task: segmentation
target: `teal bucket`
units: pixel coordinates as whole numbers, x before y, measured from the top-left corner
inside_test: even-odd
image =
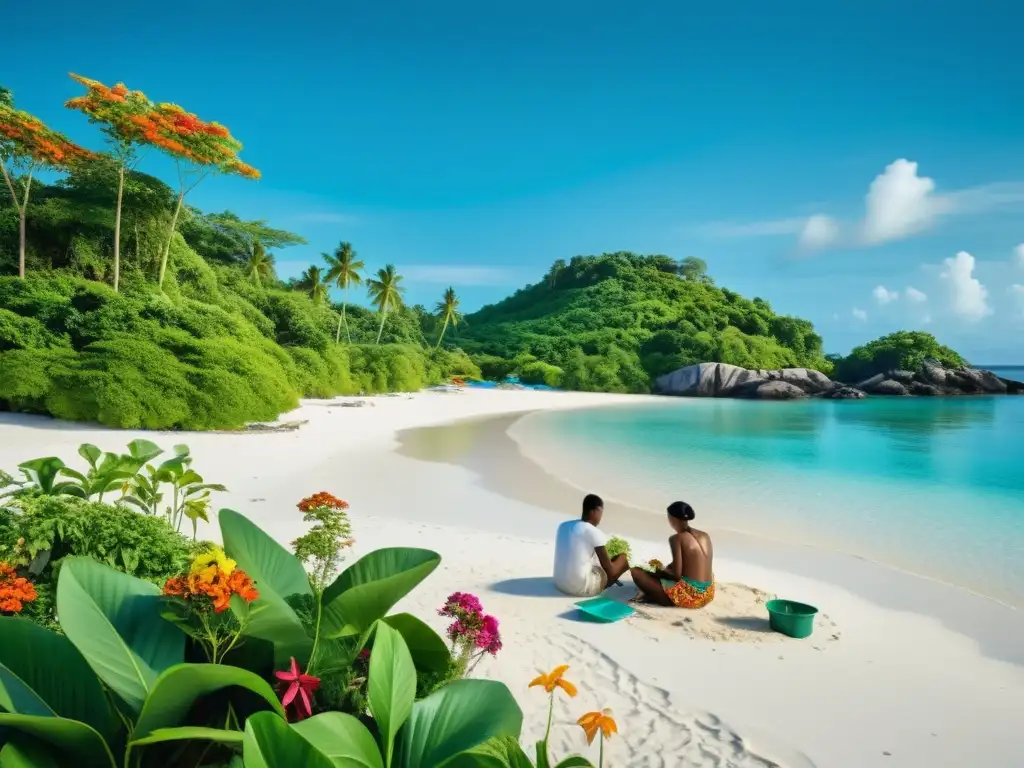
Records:
[[[814,622],[814,618],[818,611],[814,606],[794,601],[776,599],[768,601],[766,605],[769,615],[769,620],[772,630],[793,638],[806,638],[812,634]]]

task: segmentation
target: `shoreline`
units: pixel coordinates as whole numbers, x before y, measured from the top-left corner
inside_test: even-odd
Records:
[[[104,450],[119,450],[134,437],[145,437],[166,448],[183,441],[191,447],[198,473],[231,489],[213,502],[244,513],[285,546],[305,529],[295,502],[323,489],[348,500],[356,543],[345,564],[383,545],[426,547],[442,554],[441,567],[393,610],[412,612],[442,632],[445,624],[435,613],[450,591],[473,591],[499,620],[505,647],[495,659],[486,658],[474,675],[504,681],[524,710],[523,744],[543,736],[548,700],[526,686],[537,673],[567,663],[581,696],[556,701],[552,748],[560,758],[574,751],[596,759],[596,748],[588,749],[575,720],[584,711],[609,707],[615,711],[621,733],[607,745],[607,765],[648,768],[680,764],[745,768],[868,768],[897,765],[918,768],[955,764],[1010,768],[1020,761],[1015,713],[1024,709],[1024,667],[1001,660],[1024,633],[1013,610],[966,593],[934,588],[892,570],[828,553],[802,552],[803,573],[794,574],[773,561],[772,548],[743,535],[717,534],[716,576],[724,589],[712,612],[647,611],[613,625],[582,622],[572,599],[556,592],[550,584],[553,510],[568,518],[579,505],[578,491],[549,475],[557,495],[527,503],[488,485],[487,476],[544,495],[544,470],[507,452],[518,445],[502,429],[483,450],[467,437],[466,421],[515,420],[532,411],[638,402],[634,397],[513,391],[307,401],[282,419],[309,421],[297,432],[236,435],[122,432],[25,416],[0,415],[0,468],[10,471],[26,459],[53,454],[78,467],[77,445],[91,441]],[[756,590],[805,598],[823,610],[813,636],[801,642],[770,633]],[[435,461],[420,461],[402,453],[411,435],[434,435]],[[957,628],[929,616],[929,600],[944,598],[961,617]],[[610,596],[620,600],[633,594],[628,578]],[[323,407],[355,400],[367,400],[367,408]],[[215,526],[201,525],[199,537],[219,539]],[[476,464],[469,468],[452,459],[468,454]],[[853,574],[852,589],[834,577]],[[965,617],[987,605],[979,622]],[[649,544],[645,537],[632,542],[636,552]],[[719,624],[718,638],[703,631]]]
[[[734,559],[805,578],[822,581],[865,598],[881,608],[914,613],[938,620],[947,628],[976,642],[984,656],[1024,666],[1024,649],[1014,637],[1024,636],[1024,613],[1012,605],[964,587],[847,552],[770,538],[738,530],[707,525],[706,529],[715,535],[716,549]],[[420,461],[450,463],[475,473],[477,482],[485,489],[565,517],[573,515],[583,495],[589,492],[556,475],[532,459],[512,432],[518,423],[543,409],[525,412],[474,417],[451,423],[400,431],[396,436],[399,454]],[[600,493],[606,501],[605,529],[649,546],[668,537],[664,524],[658,514],[620,502],[610,494]],[[457,438],[461,444],[461,456],[429,457],[430,446],[436,448],[440,438],[449,444]],[[950,591],[958,592],[958,600],[950,600]],[[552,526],[560,519],[552,516]]]

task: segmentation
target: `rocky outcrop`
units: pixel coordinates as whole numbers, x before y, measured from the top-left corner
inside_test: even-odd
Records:
[[[946,368],[936,361],[928,358],[917,371],[892,370],[881,373],[857,384],[857,388],[870,394],[885,395],[947,396],[968,395],[1024,394],[1024,383],[1003,379],[990,371],[970,368]]]
[[[725,397],[782,400],[816,397],[831,399],[862,399],[866,394],[893,396],[945,396],[979,394],[1024,394],[1024,383],[1003,379],[989,371],[967,368],[949,370],[934,360],[926,360],[918,371],[896,369],[880,373],[853,386],[832,380],[818,371],[804,368],[791,368],[774,370],[748,369],[722,363],[703,363],[685,367],[660,377],[655,382],[654,391],[658,394],[689,397]]]
[[[833,391],[839,386],[822,373],[811,369],[799,368],[772,370],[752,370],[721,363],[704,363],[685,367],[657,379],[655,383],[655,391],[660,394],[676,396],[705,397],[735,397],[765,399],[795,399],[812,396],[822,396]]]

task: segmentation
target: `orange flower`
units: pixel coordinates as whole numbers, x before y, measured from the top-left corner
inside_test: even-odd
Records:
[[[577,694],[577,689],[574,684],[562,678],[569,667],[568,665],[560,665],[553,670],[548,674],[542,674],[529,683],[529,688],[540,686],[548,693],[552,693],[556,688],[560,688],[566,692],[569,697],[575,697]]]
[[[38,596],[33,584],[23,577],[18,577],[15,569],[5,562],[0,562],[0,613],[18,613],[24,608],[24,603],[34,601]]]
[[[605,709],[601,711],[591,712],[583,715],[577,722],[583,729],[586,735],[588,744],[591,744],[598,732],[602,734],[602,739],[609,738],[614,733],[618,733],[617,726],[610,709]]]
[[[214,612],[221,613],[229,608],[231,596],[236,594],[248,603],[258,599],[259,595],[250,577],[243,571],[236,567],[228,573],[215,563],[190,573],[187,577],[173,577],[166,581],[162,593],[167,596],[180,598],[187,601],[207,601],[212,605]]]
[[[326,507],[344,510],[349,508],[349,504],[345,501],[337,498],[328,492],[322,491],[304,499],[297,504],[298,509],[304,513],[316,508]]]

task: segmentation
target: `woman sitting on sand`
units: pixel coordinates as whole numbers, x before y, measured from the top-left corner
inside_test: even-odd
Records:
[[[705,607],[714,599],[715,591],[713,571],[713,548],[709,535],[705,532],[691,528],[689,524],[695,517],[694,509],[686,502],[674,501],[667,510],[669,524],[675,532],[669,540],[673,560],[665,569],[658,568],[652,573],[637,567],[631,568],[632,579],[647,601],[662,605],[696,609]]]

